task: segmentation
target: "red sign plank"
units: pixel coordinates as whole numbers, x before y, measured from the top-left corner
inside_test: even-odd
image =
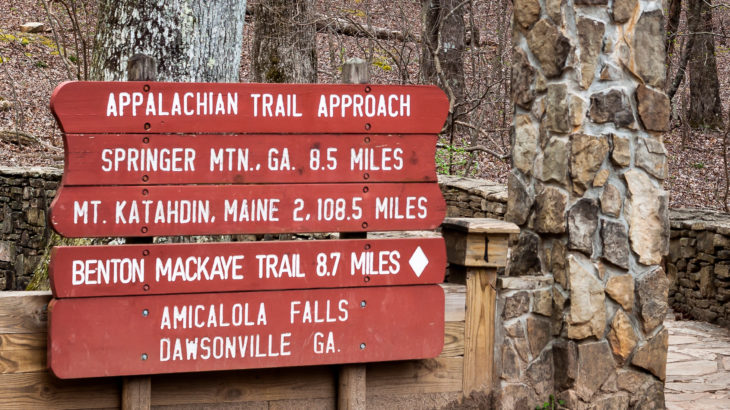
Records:
[[[437,136],[432,135],[201,135],[137,134],[133,135],[107,134],[83,135],[65,135],[66,158],[63,180],[63,185],[129,185],[152,184],[235,183],[376,182],[436,182],[436,175],[434,160]]]
[[[50,318],[48,364],[58,378],[75,378],[259,368],[416,359],[436,357],[442,350],[444,338],[444,293],[439,285],[324,289],[300,291],[221,293],[184,295],[67,299],[53,300],[49,306]]]
[[[434,86],[286,84],[113,82],[66,82],[55,88],[51,100],[51,107],[63,131],[67,133],[120,133],[137,132],[160,133],[200,132],[215,133],[300,133],[304,130],[313,133],[419,133],[436,134],[442,129],[448,110],[448,101],[443,91]]]
[[[432,229],[439,226],[445,215],[445,203],[438,185],[434,183],[382,184],[344,184],[238,185],[137,186],[87,187],[61,187],[50,208],[50,219],[52,226],[60,235],[69,237],[146,236],[302,232],[348,232],[390,230]]]
[[[49,272],[53,294],[56,298],[214,292],[254,290],[296,289],[423,284],[434,284],[443,282],[446,265],[445,245],[442,238],[412,238],[408,239],[381,239],[310,241],[287,241],[153,245],[54,247]]]

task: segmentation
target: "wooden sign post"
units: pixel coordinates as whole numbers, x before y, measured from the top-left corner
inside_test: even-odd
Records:
[[[447,257],[451,267],[450,281],[464,283],[467,289],[466,304],[464,359],[463,376],[463,394],[467,398],[473,391],[487,391],[494,382],[494,330],[496,306],[496,291],[497,269],[507,267],[509,236],[519,234],[519,227],[515,224],[499,220],[486,218],[447,218],[443,225],[443,235],[448,240]]]
[[[351,364],[341,366],[338,377],[338,409],[345,410],[364,410],[366,406],[366,366],[363,364]],[[358,58],[354,58],[347,61],[342,68],[342,82],[346,84],[366,84],[370,82],[369,64],[363,60]],[[362,232],[344,232],[340,234],[340,238],[366,238],[368,233]]]
[[[147,410],[151,408],[151,376],[134,376],[132,377],[124,377],[122,385],[122,410]],[[157,81],[157,66],[156,61],[153,57],[138,53],[129,58],[127,65],[127,71],[128,81]],[[149,244],[153,243],[153,237],[126,237],[126,244]],[[77,163],[77,160],[72,160],[69,154],[69,159],[65,161],[65,165],[71,165]],[[64,146],[69,143],[68,139],[64,139]],[[88,172],[90,174],[99,176],[97,172]],[[64,169],[64,175],[66,175],[66,169]]]
[[[48,366],[60,378],[74,378],[351,363],[437,357],[443,345],[443,292],[437,284],[443,281],[446,256],[441,238],[376,240],[363,237],[367,231],[431,229],[441,225],[446,207],[437,184],[433,157],[437,135],[445,119],[448,103],[439,88],[419,86],[142,83],[65,82],[54,91],[51,105],[65,135],[66,173],[48,216],[54,229],[64,236],[79,237],[319,232],[338,231],[361,238],[324,241],[296,241],[170,245],[143,244],[120,246],[55,248],[50,271],[55,300],[50,305]]]

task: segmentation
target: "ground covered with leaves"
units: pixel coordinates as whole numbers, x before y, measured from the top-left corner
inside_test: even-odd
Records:
[[[0,166],[63,166],[63,145],[62,136],[48,107],[52,91],[62,81],[84,79],[96,22],[93,1],[0,0],[0,107]],[[467,45],[465,70],[467,87],[473,97],[472,113],[463,132],[455,137],[445,136],[436,161],[440,172],[465,174],[505,183],[510,161],[495,156],[509,153],[509,124],[511,120],[511,103],[509,99],[510,26],[510,0],[474,1],[473,12],[466,15],[468,38],[479,39]],[[352,0],[339,1],[320,0],[315,3],[320,28],[318,38],[318,82],[339,83],[342,63],[353,56],[371,61],[372,83],[420,84],[420,1]],[[668,152],[669,174],[664,186],[671,192],[671,207],[692,207],[724,210],[726,201],[726,166],[723,157],[725,135],[723,130],[690,130],[682,125],[683,95],[689,92],[683,84],[674,100],[675,117],[672,130],[664,136]],[[725,35],[716,39],[719,76],[723,101],[730,101],[730,48],[725,42]],[[240,78],[242,82],[250,81],[250,53],[252,38],[252,23],[246,22]],[[403,40],[381,40],[362,34],[374,28],[396,31],[402,33]],[[334,19],[362,28],[361,35],[353,36],[337,33]],[[728,27],[730,11],[719,7],[715,12],[715,27]],[[39,33],[22,33],[19,26],[28,22],[43,22],[47,29]],[[70,13],[63,5],[76,4],[75,13]],[[487,149],[469,151],[474,145]],[[79,27],[75,37],[73,27]]]

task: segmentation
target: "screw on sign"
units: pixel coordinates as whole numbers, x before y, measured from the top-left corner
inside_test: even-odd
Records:
[[[434,158],[436,140],[449,106],[443,91],[431,86],[398,86],[112,82],[72,82],[59,85],[52,96],[51,107],[65,135],[65,174],[48,216],[54,230],[70,237],[139,236],[434,229],[445,217],[445,204],[436,181]],[[446,256],[442,238],[238,243],[61,247],[53,251],[50,272],[54,300],[49,307],[49,367],[60,378],[74,378],[414,359],[438,356],[443,345],[444,295],[437,283],[443,281]]]

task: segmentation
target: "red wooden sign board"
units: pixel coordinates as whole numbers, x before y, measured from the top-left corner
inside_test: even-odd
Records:
[[[261,233],[305,232],[348,232],[390,230],[432,229],[439,226],[445,215],[445,203],[437,183],[422,183],[400,184],[381,183],[377,184],[303,184],[281,185],[224,185],[74,187],[62,187],[50,207],[50,219],[52,226],[60,235],[70,237],[143,236]]]
[[[367,288],[324,289],[301,291],[223,293],[207,294],[67,299],[53,300],[49,306],[50,318],[48,364],[58,378],[76,378],[312,365],[432,358],[441,353],[444,339],[444,293],[438,285]]]
[[[56,298],[215,292],[257,290],[322,288],[423,284],[434,284],[443,282],[446,265],[445,245],[442,238],[412,238],[408,239],[378,239],[315,241],[287,241],[187,244],[106,246],[54,247],[49,270],[53,294]]]
[[[55,88],[50,105],[65,135],[66,161],[62,185],[48,215],[57,233],[69,237],[199,235],[212,234],[404,230],[437,228],[445,215],[445,204],[437,183],[433,161],[436,140],[448,113],[448,99],[437,86],[157,83],[153,82],[67,82]],[[148,245],[55,248],[49,269],[55,298],[49,306],[48,366],[59,378],[76,378],[366,362],[428,358],[439,355],[444,341],[444,295],[437,283],[443,281],[446,259],[442,238],[414,239]]]
[[[65,136],[66,155],[63,185],[112,185],[230,183],[383,182],[436,182],[436,173],[434,162],[437,135],[214,135],[192,134],[182,135],[130,134],[74,134]]]
[[[51,107],[63,131],[67,133],[108,133],[131,132],[164,133],[198,132],[213,133],[300,133],[304,131],[314,133],[417,133],[436,134],[442,129],[448,110],[447,96],[436,86],[289,84],[112,82],[66,82],[56,87],[51,98]]]

